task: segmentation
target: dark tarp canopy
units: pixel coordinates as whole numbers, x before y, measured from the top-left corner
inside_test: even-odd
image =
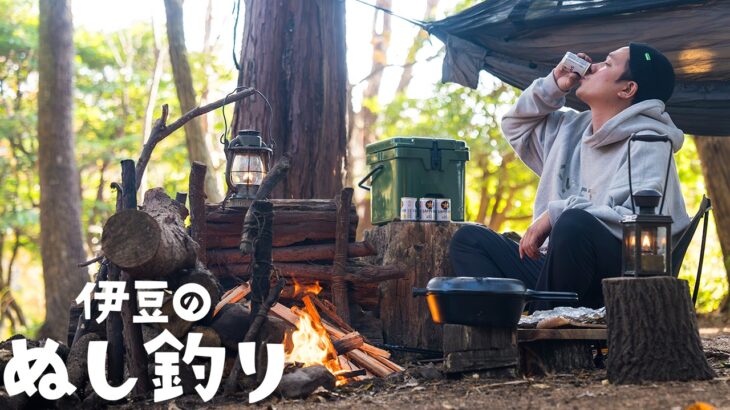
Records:
[[[486,70],[508,84],[524,89],[536,78],[547,74],[560,60],[566,51],[585,52],[596,61],[602,61],[609,52],[634,41],[647,43],[662,51],[673,63],[677,79],[675,90],[666,107],[677,126],[690,135],[730,136],[730,0],[691,1],[660,0],[488,0],[440,21],[424,23],[426,30],[446,43],[446,55],[443,66],[442,80],[476,88],[480,69]],[[568,98],[568,106],[581,110],[588,108],[572,94]]]

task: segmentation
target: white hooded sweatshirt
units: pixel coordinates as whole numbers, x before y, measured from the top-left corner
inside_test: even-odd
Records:
[[[665,110],[664,102],[657,99],[643,101],[627,108],[609,120],[597,132],[592,129],[591,112],[557,111],[564,105],[566,93],[559,89],[551,74],[549,77],[536,79],[502,120],[502,131],[520,159],[540,177],[534,205],[534,219],[547,210],[552,226],[565,209],[583,209],[596,217],[618,238],[622,238],[621,217],[632,213],[629,185],[627,155],[628,139],[633,133],[665,135],[671,140],[673,153],[680,149],[684,140],[683,132],[676,127]],[[631,145],[631,165],[633,193],[646,188],[663,192],[667,164],[670,154],[668,143],[633,141]],[[672,235],[675,241],[688,225],[690,220],[687,214],[674,161],[672,156],[663,214],[672,215]]]

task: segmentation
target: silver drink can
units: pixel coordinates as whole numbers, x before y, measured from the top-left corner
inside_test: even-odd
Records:
[[[448,198],[440,198],[436,200],[436,221],[444,221],[448,222],[451,221],[451,200]]]
[[[568,72],[573,72],[577,73],[580,77],[584,77],[586,73],[589,69],[591,65],[589,62],[579,57],[575,54],[571,52],[567,52],[559,64]]]
[[[420,198],[419,201],[420,221],[436,221],[436,198]]]
[[[401,197],[401,204],[400,219],[403,221],[417,221],[417,198],[413,197]]]

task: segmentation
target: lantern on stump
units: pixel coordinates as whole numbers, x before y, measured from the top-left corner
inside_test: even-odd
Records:
[[[671,264],[671,226],[673,221],[671,216],[658,214],[655,211],[662,196],[659,192],[652,190],[642,190],[633,195],[633,199],[639,208],[639,213],[625,216],[622,220],[623,228],[623,267],[622,271],[624,276],[647,276],[670,275],[672,271]]]
[[[669,156],[664,184],[664,195],[666,191],[672,156],[672,147],[670,139],[664,135],[632,135],[629,140],[628,147],[628,166],[631,203],[633,214],[624,216],[621,221],[623,228],[623,238],[622,275],[639,277],[646,276],[672,275],[671,258],[671,226],[673,222],[671,216],[662,214],[665,196],[657,191],[652,189],[642,190],[634,193],[631,174],[631,141],[654,142],[669,142]],[[659,211],[655,211],[661,200]],[[637,214],[635,206],[640,207]]]
[[[226,165],[226,179],[228,190],[228,206],[247,206],[254,199],[263,180],[269,170],[273,150],[263,142],[259,131],[253,130],[241,130],[233,140],[225,145]]]

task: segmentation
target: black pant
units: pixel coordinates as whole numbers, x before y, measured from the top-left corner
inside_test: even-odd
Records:
[[[520,260],[517,243],[481,225],[466,225],[459,229],[452,239],[449,249],[450,259],[456,276],[502,277],[518,279],[524,282],[526,287],[538,290],[577,292],[580,302],[572,305],[596,308],[604,305],[601,283],[602,278],[619,276],[621,271],[621,241],[612,235],[607,228],[588,212],[582,210],[570,209],[563,212],[551,231],[547,254],[536,260],[526,257]],[[567,303],[533,302],[530,310],[550,309],[557,305],[565,305]]]

